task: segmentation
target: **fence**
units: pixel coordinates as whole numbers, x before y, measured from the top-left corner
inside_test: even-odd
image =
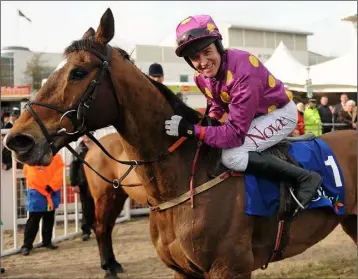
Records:
[[[1,238],[1,257],[13,254],[20,252],[22,243],[19,243],[19,239],[23,240],[23,230],[28,217],[26,210],[26,182],[23,176],[21,169],[17,169],[17,162],[12,158],[12,168],[6,171],[2,170],[1,181],[1,217],[2,225],[0,229]],[[79,223],[82,217],[81,210],[81,205],[77,195],[72,192],[71,187],[68,182],[69,170],[69,166],[72,155],[67,149],[60,149],[60,153],[66,166],[63,173],[63,186],[61,190],[61,203],[56,212],[53,234],[53,243],[64,240],[81,234]],[[118,223],[130,220],[131,216],[141,215],[145,215],[149,214],[149,209],[137,204],[128,198],[122,211],[116,221]],[[96,131],[95,137],[99,138],[109,133],[115,132],[115,128],[109,127]],[[35,241],[34,247],[38,247],[42,241],[41,233],[38,233],[38,237]],[[8,130],[1,129],[1,135],[7,134]],[[75,149],[79,142],[70,144]],[[39,232],[41,232],[42,224],[41,221]]]

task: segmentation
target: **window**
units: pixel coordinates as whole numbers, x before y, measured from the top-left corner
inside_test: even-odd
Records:
[[[14,86],[14,67],[13,58],[11,57],[1,57],[1,86]]]
[[[180,82],[188,82],[188,75],[180,75]]]

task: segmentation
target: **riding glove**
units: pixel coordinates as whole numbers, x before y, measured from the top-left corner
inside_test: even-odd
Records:
[[[171,136],[178,136],[183,137],[194,138],[194,124],[189,123],[187,120],[182,117],[178,115],[173,115],[170,120],[165,120],[165,125],[166,133]]]

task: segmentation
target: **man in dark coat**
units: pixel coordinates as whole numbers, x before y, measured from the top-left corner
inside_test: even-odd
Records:
[[[332,122],[332,118],[333,116],[328,104],[328,97],[324,96],[322,96],[320,100],[320,107],[319,105],[318,110],[321,120],[321,122],[325,124],[331,124]],[[332,126],[322,126],[322,134],[330,132],[332,130]]]
[[[70,182],[73,187],[74,192],[79,193],[82,209],[82,225],[81,227],[83,234],[82,240],[84,241],[90,240],[91,228],[93,228],[95,211],[94,206],[94,201],[90,193],[82,162],[74,156],[72,162],[70,166]],[[82,140],[76,150],[80,157],[84,159],[90,147],[93,143],[87,136],[83,136]]]

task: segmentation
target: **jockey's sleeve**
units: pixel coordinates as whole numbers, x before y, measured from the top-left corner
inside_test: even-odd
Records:
[[[207,145],[218,148],[231,148],[238,147],[242,145],[251,123],[256,113],[256,109],[259,104],[259,97],[261,89],[261,83],[255,75],[246,74],[237,79],[234,83],[230,91],[231,102],[229,105],[229,111],[228,120],[222,126],[216,126],[202,127],[195,125],[195,134],[198,138],[200,134],[200,129],[204,129],[204,138],[203,140]]]
[[[209,115],[211,117],[216,118],[214,119],[220,120],[222,117],[224,113],[223,109],[218,105],[214,102],[212,102],[212,104],[209,110],[208,116]]]
[[[201,87],[199,83],[196,74],[194,77],[194,80],[196,84],[199,89],[203,94],[206,98],[206,99],[210,101],[212,105],[211,106],[208,113],[209,116],[214,118],[218,120],[220,120],[222,117],[224,113],[223,109],[218,105],[211,99],[209,99],[205,93],[205,90]]]

